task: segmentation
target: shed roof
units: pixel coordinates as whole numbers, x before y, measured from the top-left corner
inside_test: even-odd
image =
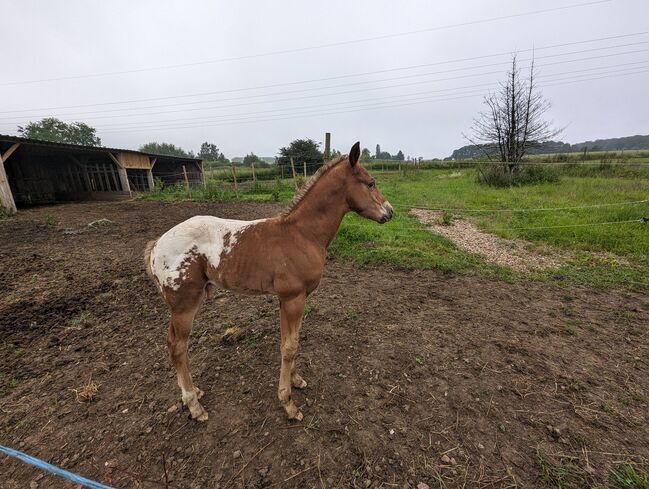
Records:
[[[185,157],[144,152],[127,149],[114,148],[99,146],[92,146],[55,142],[21,137],[17,136],[5,135],[0,134],[0,142],[5,142],[30,144],[34,145],[54,147],[64,149],[73,149],[94,152],[125,152],[139,154],[153,157],[168,158],[190,161],[196,161],[201,162],[203,158],[197,158]]]

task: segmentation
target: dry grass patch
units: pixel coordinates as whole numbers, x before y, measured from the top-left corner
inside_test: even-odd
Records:
[[[71,389],[75,394],[75,400],[78,402],[89,402],[93,401],[96,397],[98,393],[101,384],[97,383],[90,378],[89,378],[87,382],[81,387],[77,389]]]

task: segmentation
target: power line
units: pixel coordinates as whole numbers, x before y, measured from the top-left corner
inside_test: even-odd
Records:
[[[546,13],[607,3],[612,0],[598,0],[594,1],[563,6],[483,19],[396,33],[316,45],[312,46],[273,51],[248,55],[199,61],[195,62],[127,70],[46,78],[2,83],[0,86],[22,85],[66,80],[101,77],[144,72],[183,68],[202,65],[219,63],[302,52],[386,39],[407,36],[468,26]]]
[[[540,76],[541,79],[560,76],[577,73],[584,73],[586,72],[646,63],[646,61],[640,61],[636,62],[624,63],[614,65],[595,67],[559,73],[554,73]],[[440,92],[458,91],[466,88],[479,87],[485,87],[494,86],[491,84],[479,84],[463,87],[440,89],[431,91],[417,92],[411,94],[397,95],[389,98],[408,98],[416,95]],[[468,76],[483,76],[487,74],[495,74],[500,72],[495,71],[487,73],[479,73],[471,75],[463,75],[459,77],[448,77],[444,79],[429,80],[426,82],[431,82],[444,81],[450,79],[465,78]],[[145,113],[143,114],[128,114],[108,116],[97,116],[89,119],[111,118],[128,116],[155,115],[156,113]],[[195,118],[186,118],[182,120],[192,120],[207,119],[210,117],[228,117],[248,114],[244,113],[242,114],[230,114],[206,116]],[[300,107],[296,109],[336,105],[354,103],[358,101],[323,104]],[[253,113],[276,112],[291,110],[295,110],[295,108],[288,108],[286,109],[275,109],[268,111],[258,111]],[[138,125],[140,126],[146,122],[129,122],[120,124],[120,128],[126,125]],[[560,61],[561,64],[569,63],[573,63],[580,60],[578,59]],[[216,106],[225,108],[232,106],[251,105],[249,104],[229,104],[231,105]],[[208,107],[193,109],[185,109],[186,111],[201,110],[207,110]],[[165,111],[157,113],[183,112],[183,110],[178,111]],[[175,118],[175,120],[159,121],[160,122],[175,122],[180,120]],[[348,93],[366,90],[353,90],[341,93]],[[392,86],[403,86],[412,84],[400,84]],[[367,101],[371,101],[371,99],[364,99],[357,102]],[[380,87],[368,90],[382,89],[386,87]],[[622,69],[615,72],[621,74]],[[545,85],[552,86],[557,83]],[[314,98],[312,97],[301,97],[304,98]],[[156,120],[151,122],[156,124]]]
[[[114,127],[135,126],[142,127],[159,126],[165,123],[175,123],[187,121],[205,121],[209,122],[211,118],[217,117],[222,118],[265,114],[318,108],[344,105],[349,106],[350,104],[366,102],[383,103],[386,97],[382,97],[380,102],[375,99],[365,99],[318,104],[298,107],[281,108],[262,111],[247,112],[232,114],[216,114],[197,117],[178,119],[170,119],[155,121],[138,121],[126,122],[101,126],[104,130]],[[478,93],[482,95],[483,91],[475,89],[467,92],[462,92],[463,87],[459,87],[454,89],[445,89],[421,92],[413,94],[406,94],[387,97],[388,100],[393,99],[406,99],[414,97],[421,94],[432,94],[438,92],[446,92],[451,91],[456,92],[449,95],[462,95]],[[649,63],[649,60],[646,61],[638,62],[579,70],[553,74],[541,77],[543,79],[550,76],[555,77],[571,74],[583,73],[585,74],[576,76],[586,76],[590,74],[583,72],[614,68],[629,65],[637,65],[643,63]],[[638,66],[634,68],[618,69],[614,72],[594,73],[600,75],[609,73],[620,74],[624,71],[633,70],[637,70]],[[492,87],[496,84],[486,84],[474,85],[474,87]],[[416,99],[413,101],[424,100],[428,100],[430,96],[423,99]],[[563,78],[558,78],[550,81],[561,81]],[[98,118],[89,118],[89,120],[98,119]],[[555,84],[550,84],[546,86],[552,86]],[[649,66],[641,66],[644,68]]]
[[[320,111],[304,113],[285,117],[271,117],[264,119],[258,119],[246,120],[246,118],[242,118],[235,120],[227,120],[219,122],[214,122],[189,125],[172,126],[145,128],[119,129],[109,129],[101,132],[109,133],[129,131],[179,129],[190,129],[198,127],[214,127],[224,125],[244,124],[249,123],[268,122],[316,116],[332,115],[364,111],[407,106],[431,102],[437,102],[450,101],[458,99],[481,96],[478,94],[447,98],[443,98],[430,100],[422,100],[414,102],[392,104],[348,110],[334,111]],[[648,72],[649,70],[642,70],[638,71],[591,78],[583,78],[557,83],[553,83],[552,86],[562,85],[561,84],[603,79],[605,78],[634,75]]]
[[[82,104],[31,109],[0,111],[0,113],[11,113],[53,110],[110,105],[130,104],[134,103],[195,97],[235,92],[256,90],[324,81],[329,81],[335,79],[350,78],[372,74],[412,69],[437,65],[454,63],[507,55],[512,52],[502,52],[473,57],[448,60],[432,63],[396,68],[328,77],[265,85],[225,90],[192,93],[179,95],[136,99],[88,104]],[[639,36],[649,34],[649,30],[635,33],[597,38],[534,48],[518,51],[522,52],[532,52],[555,48],[614,39]],[[602,50],[648,43],[649,41],[642,41],[638,43],[621,44],[610,46],[604,46],[583,50],[544,56],[538,59]],[[468,67],[450,70],[411,75],[409,76],[424,76],[451,72],[466,69],[472,69],[477,67]],[[500,65],[504,62],[476,66],[480,67],[487,67]],[[378,81],[390,81],[401,78],[390,78]],[[332,88],[331,87],[317,87],[313,89]],[[349,85],[335,85],[332,87],[347,86]]]
[[[474,209],[458,208],[429,207],[413,204],[402,204],[404,203],[393,204],[394,207],[408,208],[413,209],[420,209],[436,211],[463,212],[511,212],[515,213],[536,212],[548,212],[585,209],[619,206],[634,205],[644,203],[648,203],[649,199],[645,199],[641,200],[600,204],[596,204],[577,206],[560,207],[532,208],[505,209],[499,208],[472,208]]]

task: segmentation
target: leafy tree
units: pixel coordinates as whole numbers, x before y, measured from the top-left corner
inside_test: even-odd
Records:
[[[252,163],[256,163],[256,164],[262,161],[259,157],[252,152],[243,157],[243,165],[246,166],[251,166]]]
[[[93,146],[101,146],[101,140],[96,134],[96,129],[89,126],[83,122],[66,123],[56,118],[45,118],[38,122],[31,122],[25,126],[18,126],[18,133],[23,137],[48,141]]]
[[[391,160],[393,159],[392,155],[388,152],[379,152],[377,156],[377,159],[382,160]]]
[[[191,151],[187,152],[181,148],[170,143],[163,143],[151,142],[140,146],[139,151],[147,153],[162,155],[174,156],[190,158],[195,156]]]
[[[278,165],[290,168],[290,158],[292,157],[295,164],[302,163],[306,163],[308,167],[323,164],[323,154],[319,149],[319,144],[311,139],[297,139],[290,143],[287,147],[283,147],[279,149]]]
[[[372,158],[372,156],[368,148],[363,148],[360,159],[361,159],[361,162],[367,162],[371,160]]]
[[[402,151],[400,149],[397,154],[394,157],[395,160],[399,161],[403,161],[404,159],[404,155]]]
[[[331,149],[330,154],[330,160],[332,160],[336,158],[341,156],[342,152],[336,149]]]
[[[197,156],[202,159],[208,161],[218,161],[219,156],[220,154],[218,149],[215,144],[207,143],[209,142],[204,142],[201,146],[200,150]]]

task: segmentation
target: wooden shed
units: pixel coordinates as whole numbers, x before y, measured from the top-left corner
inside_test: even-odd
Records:
[[[190,158],[144,153],[130,150],[59,143],[0,135],[0,205],[10,213],[16,212],[17,207],[66,201],[101,200],[117,200],[131,197],[132,192],[144,192],[153,189],[156,180],[169,184],[187,181],[192,185],[202,184],[204,178],[202,160]]]

